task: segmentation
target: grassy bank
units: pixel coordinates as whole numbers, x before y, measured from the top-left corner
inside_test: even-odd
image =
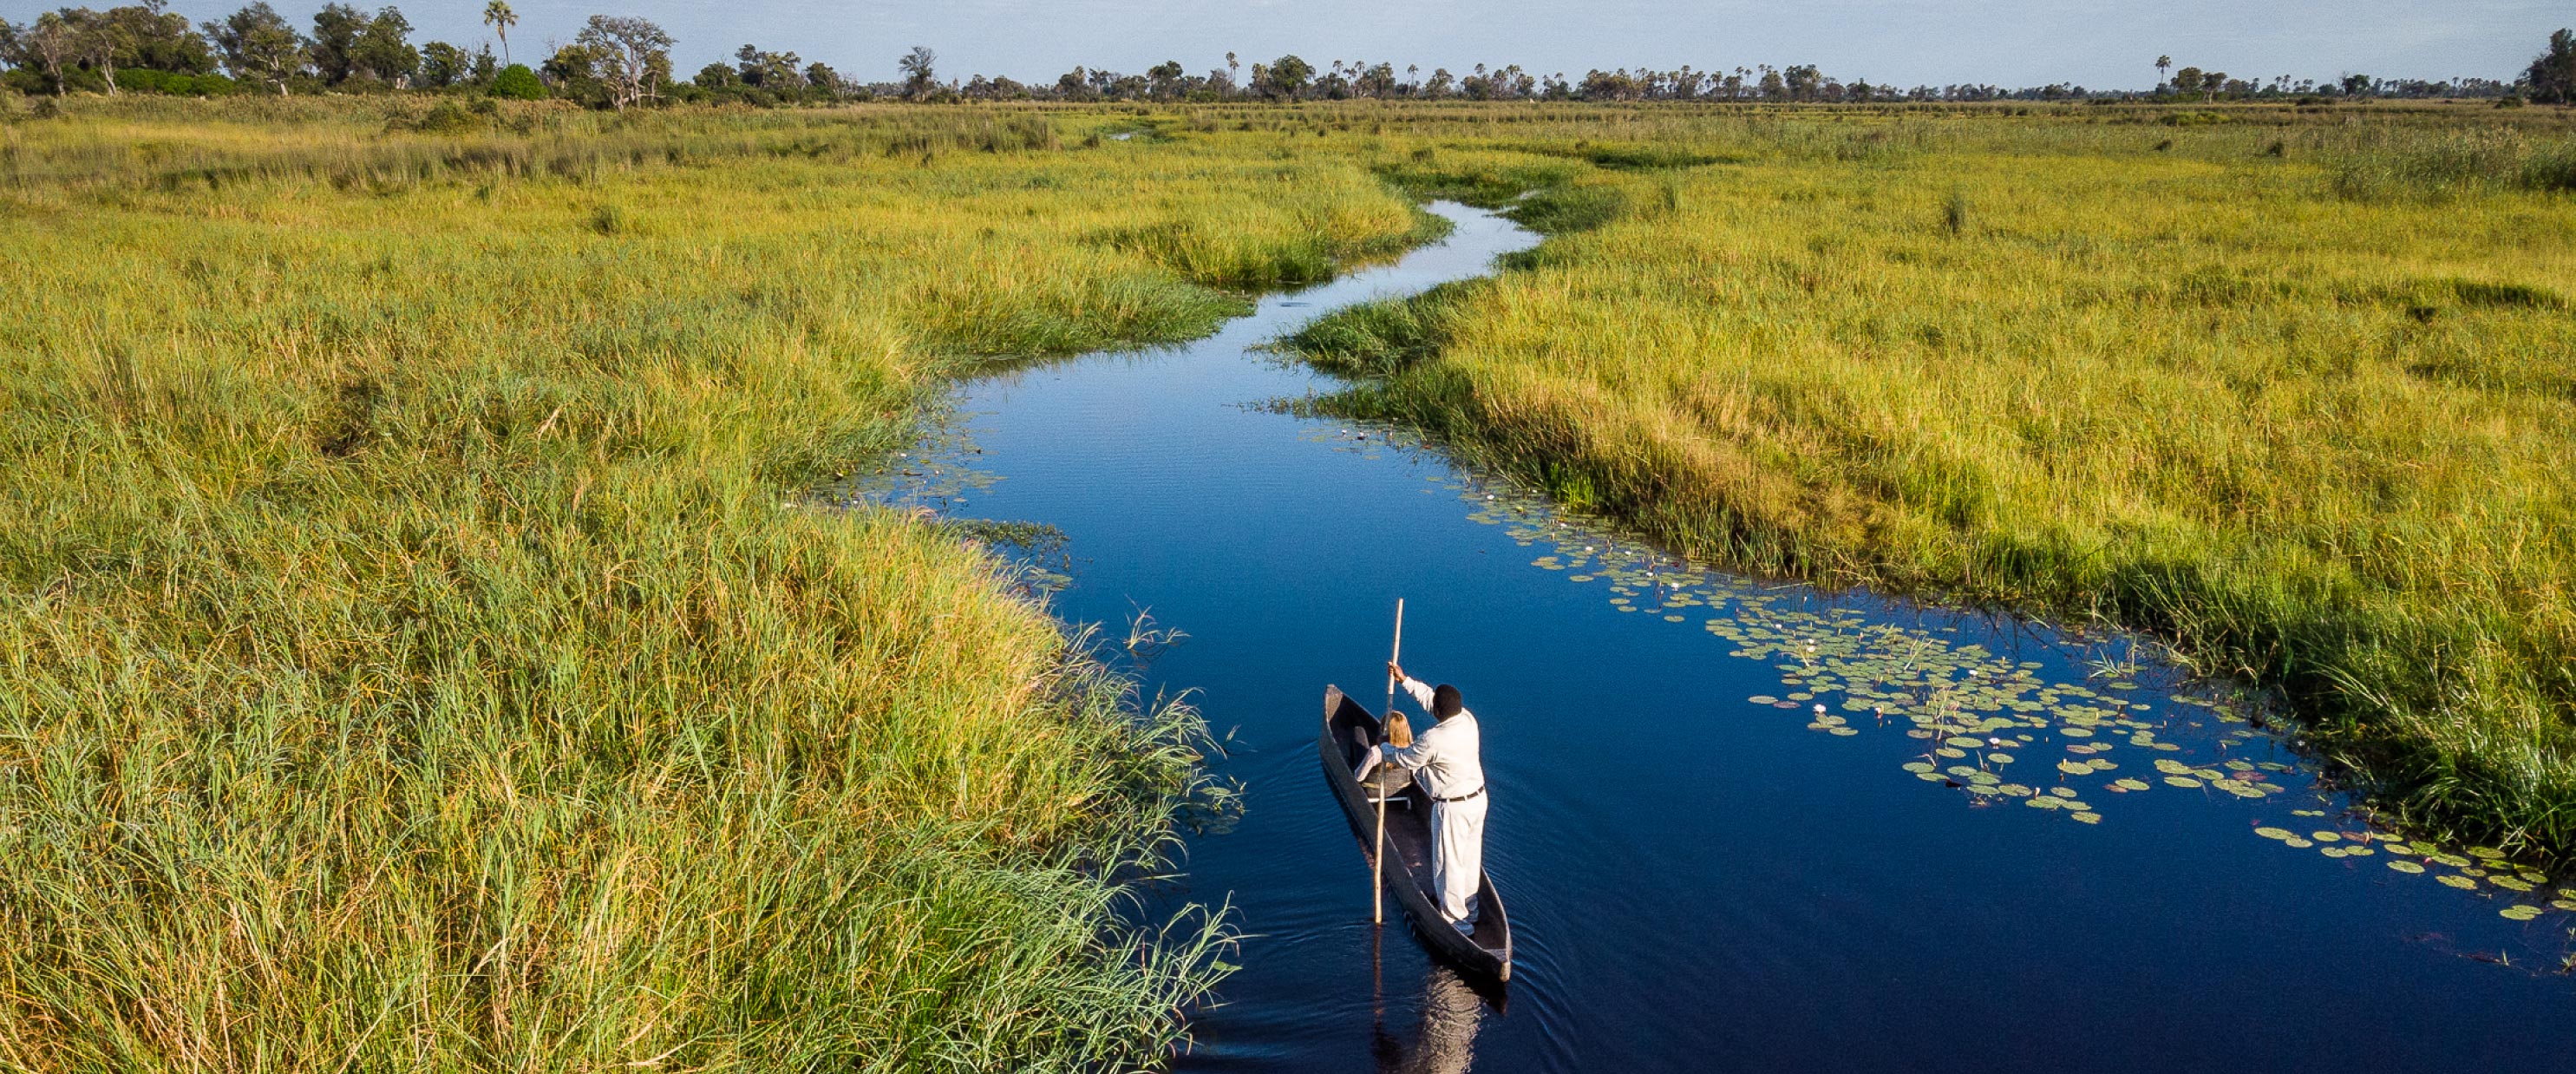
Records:
[[[2154,629],[2212,669],[2286,687],[2309,724],[2306,739],[2389,805],[2425,825],[2546,854],[2576,850],[2576,428],[2576,289],[2576,129],[2562,112],[2437,109],[2308,113],[2285,109],[2213,112],[2087,109],[1797,114],[1646,112],[1582,128],[1562,121],[1422,127],[1383,156],[1380,169],[1412,187],[1496,200],[1532,184],[1541,192],[1513,210],[1555,236],[1502,277],[1328,318],[1292,341],[1314,361],[1364,379],[1329,405],[1348,415],[1399,419],[1700,555],[1760,571],[1912,590]]]
[[[1199,334],[1242,304],[1205,286],[1293,278],[1401,243],[1419,218],[1354,159],[1278,155],[1273,140],[1091,140],[1098,117],[915,110],[611,117],[531,106],[436,119],[400,102],[73,102],[59,116],[0,125],[0,640],[0,1064],[23,1070],[489,1068],[1089,1069],[1151,1061],[1217,972],[1207,921],[1167,935],[1122,922],[1120,877],[1161,851],[1194,779],[1190,713],[1140,710],[986,559],[920,523],[798,508],[796,490],[900,443],[920,394],[979,358]]]

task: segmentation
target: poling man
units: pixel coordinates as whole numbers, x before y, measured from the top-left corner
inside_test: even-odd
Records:
[[[1487,805],[1480,755],[1481,729],[1455,686],[1444,684],[1435,687],[1406,675],[1398,663],[1389,661],[1388,668],[1407,694],[1436,718],[1435,725],[1414,735],[1411,746],[1383,743],[1373,747],[1363,759],[1356,774],[1364,781],[1381,762],[1408,769],[1434,803],[1429,827],[1435,847],[1434,878],[1443,915],[1462,933],[1472,933],[1477,918],[1482,834]]]

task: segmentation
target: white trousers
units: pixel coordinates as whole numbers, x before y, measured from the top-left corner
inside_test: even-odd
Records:
[[[1472,923],[1477,919],[1482,837],[1489,795],[1480,795],[1462,802],[1434,802],[1429,823],[1435,848],[1434,877],[1442,912],[1454,923]]]

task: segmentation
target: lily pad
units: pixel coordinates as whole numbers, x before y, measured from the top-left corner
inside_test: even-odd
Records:
[[[2452,887],[2467,890],[2474,890],[2477,886],[2476,881],[2466,877],[2454,875],[2443,875],[2436,878],[2439,882]]]
[[[2425,871],[2423,866],[2415,862],[2397,858],[2393,858],[2385,863],[2390,869],[2404,873],[2413,874],[2420,874]]]

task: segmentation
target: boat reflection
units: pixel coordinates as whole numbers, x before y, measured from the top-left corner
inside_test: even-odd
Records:
[[[1472,1067],[1475,1039],[1488,1012],[1503,1014],[1505,999],[1500,990],[1481,990],[1455,970],[1434,962],[1425,972],[1418,1006],[1418,1022],[1409,1039],[1388,1030],[1381,971],[1377,1012],[1371,1050],[1375,1069],[1385,1074],[1464,1074]]]

